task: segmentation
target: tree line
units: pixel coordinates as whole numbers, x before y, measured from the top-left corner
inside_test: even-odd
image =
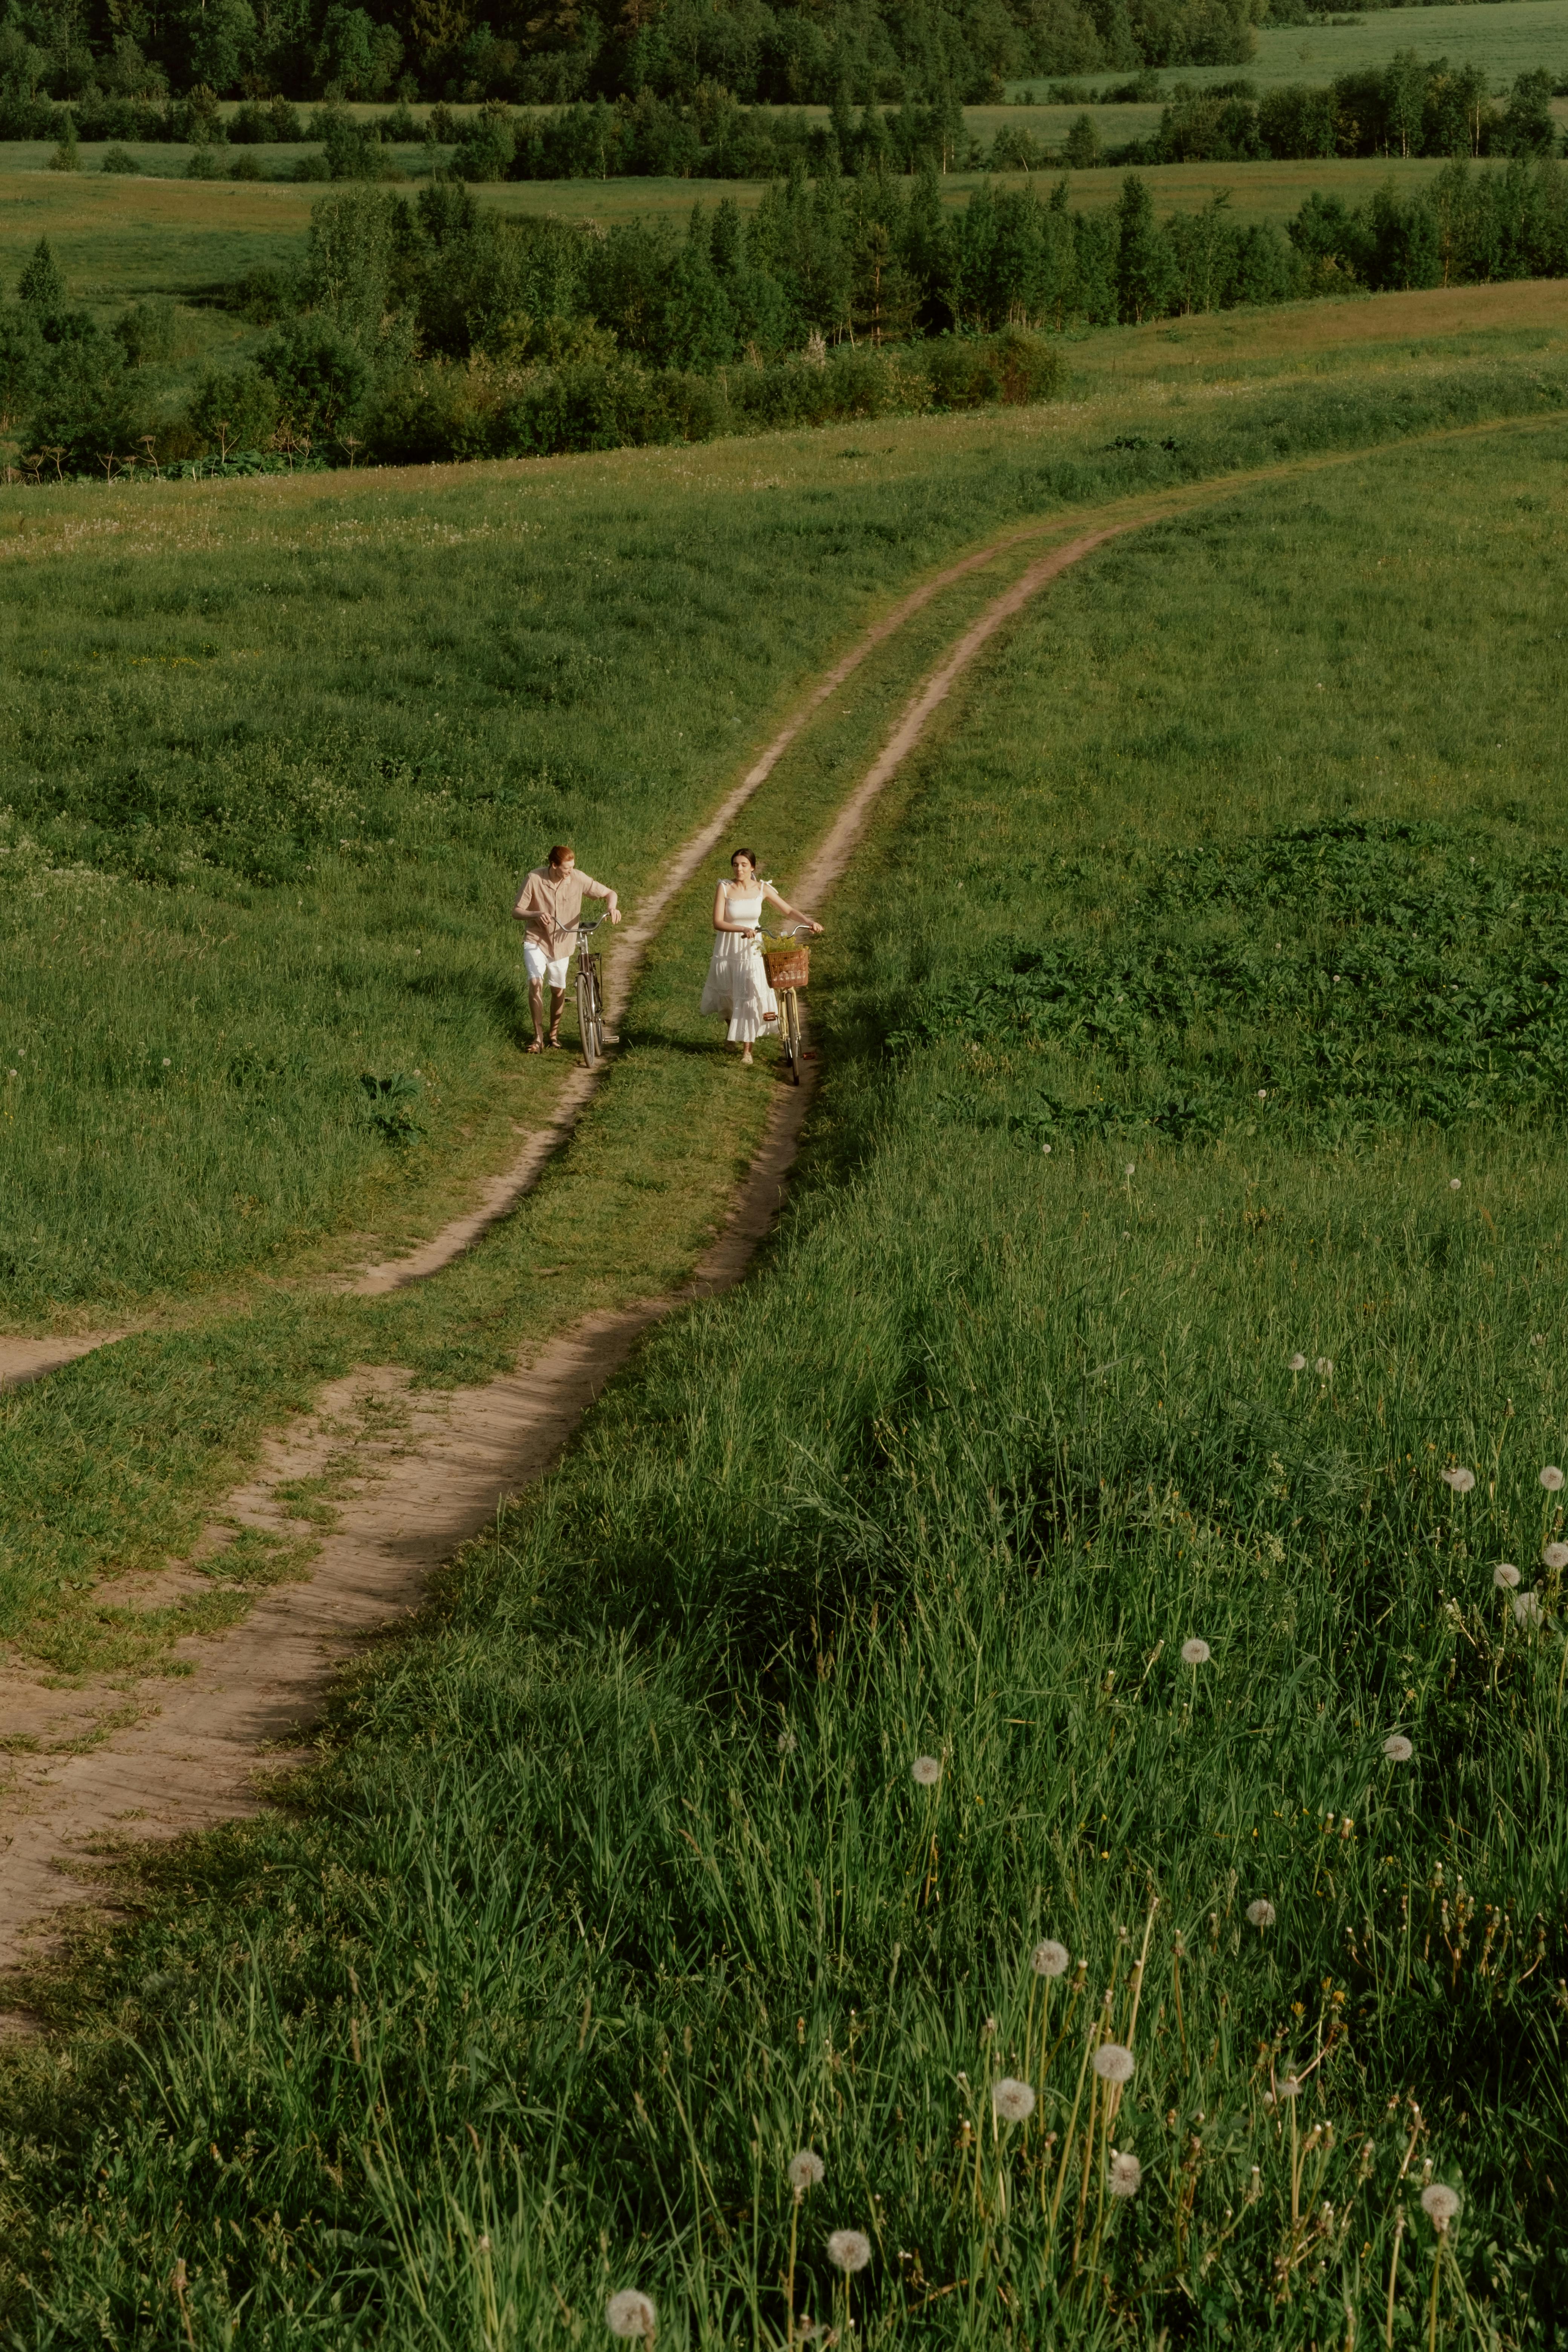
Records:
[[[998,97],[1009,78],[1114,68],[1246,62],[1263,0],[582,0],[544,11],[529,0],[382,0],[374,11],[339,0],[184,0],[128,9],[121,0],[4,0],[0,9],[0,137],[40,135],[3,126],[41,101],[147,101],[203,89],[222,98],[437,100],[559,105],[640,94],[685,101],[705,84],[719,84],[745,104],[900,103],[907,97],[928,102],[945,92],[970,101]]]
[[[1555,160],[1480,167],[1458,159],[1407,199],[1388,184],[1359,207],[1314,193],[1286,230],[1238,219],[1223,192],[1201,209],[1158,218],[1146,183],[1129,173],[1114,206],[1074,208],[1067,187],[980,188],[961,210],[945,205],[935,173],[810,181],[802,171],[769,189],[749,220],[731,199],[694,207],[683,233],[661,219],[612,226],[502,217],[452,181],[428,184],[415,202],[355,186],[320,201],[298,269],[257,268],[227,289],[232,307],[271,332],[250,362],[209,372],[176,416],[158,414],[153,368],[170,351],[173,305],[136,304],[108,329],[69,303],[58,268],[42,242],[0,317],[0,414],[27,457],[52,450],[57,469],[88,472],[140,446],[159,465],[270,450],[288,464],[299,451],[349,463],[589,446],[1005,397],[1037,398],[1060,380],[1062,331],[1345,292],[1568,275],[1568,174]]]

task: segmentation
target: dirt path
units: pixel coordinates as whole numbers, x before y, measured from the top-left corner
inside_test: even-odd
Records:
[[[275,1538],[310,1538],[313,1528],[290,1516],[289,1483],[347,1461],[341,1525],[324,1538],[304,1580],[270,1586],[227,1633],[195,1635],[176,1646],[174,1667],[187,1678],[62,1692],[15,1673],[0,1680],[10,1754],[8,1781],[0,1783],[0,1969],[17,1962],[30,1932],[66,1905],[91,1899],[94,1888],[71,1874],[104,1842],[130,1834],[167,1837],[258,1809],[255,1772],[295,1758],[338,1669],[368,1633],[418,1603],[430,1573],[558,1458],[590,1402],[662,1316],[737,1282],[775,1216],[811,1092],[780,1087],[758,1157],[720,1236],[681,1290],[577,1322],[529,1363],[481,1387],[448,1394],[406,1393],[408,1376],[395,1369],[362,1372],[325,1391],[314,1412],[268,1444],[259,1473],[227,1501],[226,1518]],[[973,624],[909,700],[881,750],[792,888],[817,904],[842,873],[878,797],[979,650],[1043,586],[1108,541],[1214,496],[1315,468],[1311,460],[1127,507],[1033,562]],[[608,992],[613,1018],[623,1011],[638,962],[673,898],[813,713],[873,650],[943,586],[1060,524],[1021,529],[946,571],[897,606],[828,673],[709,823],[674,858],[632,925]],[[509,1172],[506,1201],[457,1222],[414,1256],[366,1274],[360,1286],[387,1289],[447,1264],[518,1196],[590,1091],[586,1072],[580,1087]],[[138,1602],[169,1605],[215,1585],[194,1566],[174,1569]],[[37,1342],[60,1362],[91,1342]],[[233,1528],[213,1527],[211,1547],[234,1539]]]
[[[775,1216],[812,1091],[780,1085],[758,1155],[721,1234],[681,1290],[579,1320],[523,1368],[462,1392],[406,1394],[408,1374],[384,1367],[331,1384],[312,1413],[267,1444],[258,1474],[230,1496],[197,1557],[234,1541],[236,1528],[305,1544],[314,1530],[291,1514],[294,1486],[345,1464],[341,1524],[322,1540],[303,1580],[269,1586],[227,1633],[195,1633],[176,1643],[163,1674],[127,1690],[100,1682],[64,1692],[41,1676],[4,1677],[10,1771],[0,1788],[0,1970],[23,1959],[30,1935],[67,1905],[92,1900],[91,1853],[127,1835],[166,1838],[258,1809],[257,1770],[302,1759],[300,1743],[339,1667],[367,1634],[418,1603],[432,1572],[558,1458],[589,1404],[656,1320],[738,1281]],[[976,620],[917,691],[795,887],[818,902],[842,873],[876,798],[981,646],[1047,581],[1134,521],[1089,532],[1035,563]],[[683,848],[642,910],[610,1004],[618,1015],[642,953],[678,889],[816,709],[872,649],[944,583],[994,559],[998,544],[907,598],[826,677],[702,832]],[[138,1606],[171,1607],[215,1588],[195,1560],[137,1591]],[[447,1250],[445,1263],[489,1220],[479,1216]],[[549,1143],[533,1138],[528,1168],[541,1165]],[[377,1287],[416,1277],[407,1260]]]

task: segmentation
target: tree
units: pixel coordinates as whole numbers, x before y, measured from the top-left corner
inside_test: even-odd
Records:
[[[279,384],[255,366],[207,372],[186,408],[186,423],[206,449],[215,447],[225,457],[237,452],[256,452],[263,448],[277,426],[279,410]]]
[[[256,22],[247,0],[195,0],[182,19],[186,82],[209,88],[221,94],[235,89],[246,69],[256,47]]]
[[[39,325],[57,317],[64,309],[67,298],[67,284],[47,237],[41,237],[20,274],[17,285],[17,302]]]
[[[1070,169],[1079,170],[1093,168],[1101,161],[1102,148],[1098,130],[1088,111],[1079,114],[1070,127],[1065,147],[1065,159]]]
[[[1539,69],[1517,76],[1504,113],[1500,142],[1507,153],[1516,156],[1551,156],[1556,151],[1556,130],[1552,110],[1553,81],[1551,73]]]
[[[1129,173],[1115,212],[1118,228],[1117,289],[1119,316],[1123,322],[1137,322],[1163,314],[1173,289],[1173,269],[1170,246],[1154,219],[1152,202],[1145,184],[1137,174]]]

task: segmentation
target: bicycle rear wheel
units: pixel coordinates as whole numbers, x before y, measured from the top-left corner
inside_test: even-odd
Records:
[[[789,1066],[793,1081],[798,1087],[801,1083],[801,1062],[802,1055],[798,994],[792,988],[785,992],[781,1007],[781,1032],[785,1061]]]
[[[577,982],[577,997],[581,1044],[585,1067],[593,1071],[603,1059],[604,1048],[603,1020],[595,958],[584,958],[580,961]]]

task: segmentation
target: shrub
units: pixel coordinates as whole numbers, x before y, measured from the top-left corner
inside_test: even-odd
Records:
[[[256,156],[248,152],[237,155],[228,167],[227,176],[233,182],[258,182],[269,177]]]
[[[47,350],[37,373],[35,396],[27,425],[27,440],[33,447],[61,450],[65,470],[92,472],[106,453],[123,452],[133,446],[138,422],[122,352],[115,340],[88,323]]]
[[[1086,111],[1077,118],[1069,130],[1064,151],[1067,163],[1074,170],[1093,168],[1102,160],[1103,149],[1098,130],[1091,117]]]
[[[279,385],[255,366],[208,372],[187,405],[184,419],[199,452],[215,449],[225,458],[233,451],[259,451],[271,437],[279,420],[280,403]]]
[[[373,365],[355,339],[320,317],[311,316],[290,322],[261,352],[257,365],[277,388],[278,413],[288,416],[297,428],[317,436],[355,430],[373,382]]]
[[[142,170],[140,162],[124,146],[114,144],[108,148],[101,161],[100,171],[113,174],[137,174]]]
[[[262,264],[255,267],[229,285],[225,293],[226,305],[253,324],[272,325],[293,313],[298,307],[296,288],[291,274],[275,265]]]
[[[215,181],[224,176],[224,168],[221,161],[210,144],[195,147],[187,161],[184,175],[188,179],[201,181]]]
[[[133,366],[169,360],[174,354],[177,332],[177,307],[170,298],[153,297],[133,305],[116,320],[111,331],[124,352],[127,362]]]

